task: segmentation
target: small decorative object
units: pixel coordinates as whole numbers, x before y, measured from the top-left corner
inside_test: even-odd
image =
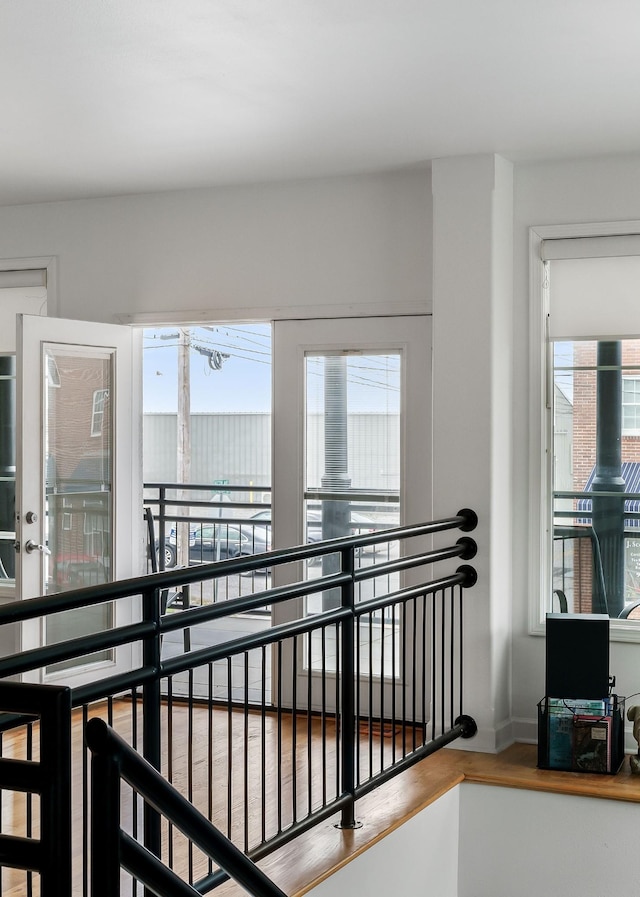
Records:
[[[634,705],[629,707],[627,713],[627,719],[633,722],[633,736],[639,745],[637,755],[630,755],[630,764],[631,772],[635,774],[640,774],[640,706]]]

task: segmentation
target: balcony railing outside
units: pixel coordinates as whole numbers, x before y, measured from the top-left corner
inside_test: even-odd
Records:
[[[601,544],[592,524],[592,492],[578,492],[556,491],[554,496],[553,561],[553,611],[584,613],[602,613],[622,619],[640,619],[640,512],[636,510],[640,494],[624,493],[623,529],[619,533],[624,555],[624,594],[617,604],[622,603],[622,610],[617,612],[613,609],[603,563]],[[599,493],[606,497],[609,493]]]

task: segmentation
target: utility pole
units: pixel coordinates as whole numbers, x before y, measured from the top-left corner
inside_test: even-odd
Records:
[[[179,483],[189,484],[191,480],[191,424],[190,401],[190,355],[191,335],[190,330],[181,328],[179,332],[178,353],[178,391],[177,414],[177,479]],[[177,565],[188,566],[189,558],[190,524],[186,522],[178,524],[176,531]],[[188,490],[182,490],[179,496],[179,500],[187,500]],[[187,517],[190,510],[187,506]]]

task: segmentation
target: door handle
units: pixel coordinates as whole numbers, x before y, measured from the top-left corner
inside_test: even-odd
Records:
[[[36,543],[30,539],[25,542],[24,548],[26,552],[30,554],[35,551],[39,551],[46,555],[51,555],[51,551],[46,546]]]

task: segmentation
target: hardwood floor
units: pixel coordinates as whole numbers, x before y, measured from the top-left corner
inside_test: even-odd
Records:
[[[163,765],[177,787],[205,812],[212,809],[214,822],[225,832],[229,821],[249,813],[249,835],[232,825],[230,835],[250,843],[260,839],[262,802],[267,806],[266,831],[288,825],[295,812],[302,816],[309,804],[321,800],[323,789],[333,787],[322,772],[323,765],[333,769],[332,748],[324,757],[319,745],[320,721],[298,717],[295,728],[285,715],[281,733],[285,746],[280,769],[265,761],[263,743],[275,740],[274,719],[255,714],[236,723],[227,711],[215,711],[213,721],[204,709],[190,715],[185,707],[176,707],[172,716],[172,751],[165,745]],[[346,831],[336,828],[337,815],[263,860],[259,865],[289,895],[301,895],[462,781],[640,802],[640,776],[630,775],[628,760],[616,776],[559,772],[536,769],[536,746],[517,744],[496,756],[448,748],[422,761],[357,803],[357,817],[363,827]],[[2,792],[2,833],[38,835],[36,805],[30,812],[23,794]],[[224,750],[206,763],[201,754],[194,763],[193,744],[207,745],[212,726],[221,730],[210,744],[244,746],[246,739],[260,749],[250,754],[249,769],[236,759],[230,782],[222,768]],[[82,894],[82,847],[87,834],[82,816],[83,764],[80,759],[73,766],[74,821],[74,894]],[[206,860],[191,852],[178,834],[164,826],[164,852],[180,875],[197,878],[207,870]],[[23,897],[28,893],[23,872],[6,868],[2,870],[2,897]],[[115,728],[124,735],[140,722],[128,701],[114,707],[112,719]],[[4,733],[2,743],[3,756],[25,757],[26,736]],[[375,762],[392,751],[401,749],[402,732],[397,732],[394,738],[378,734],[374,752]],[[123,801],[123,823],[131,828],[141,824],[139,807],[128,794]],[[75,714],[73,735],[78,758],[82,758],[81,715]],[[229,882],[216,891],[221,895],[245,893]],[[274,790],[278,784],[284,785],[286,797],[279,809]],[[363,775],[370,761],[368,752],[360,751]],[[305,748],[291,752],[291,745],[297,743]],[[312,746],[307,750],[306,733],[310,733]],[[34,880],[33,895],[38,897],[38,882]],[[220,792],[218,801],[211,798],[211,791]],[[313,775],[306,776],[310,763]]]

